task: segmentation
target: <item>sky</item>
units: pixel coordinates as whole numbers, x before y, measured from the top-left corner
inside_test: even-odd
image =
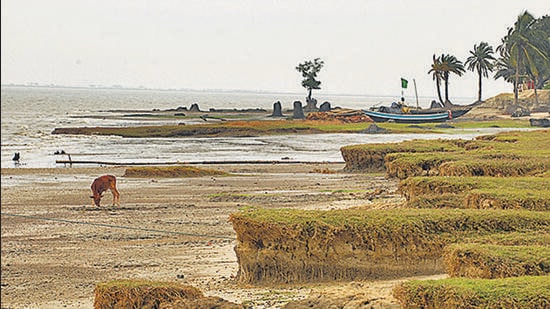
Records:
[[[313,94],[355,94],[401,96],[414,96],[414,82],[419,96],[436,96],[435,84],[429,72],[433,54],[451,54],[464,63],[475,44],[485,41],[495,49],[522,12],[527,11],[537,18],[550,14],[550,5],[547,0],[516,1],[444,0],[357,0],[339,1],[317,0],[178,0],[115,0],[1,0],[1,84],[25,84],[32,83],[87,87],[91,85],[177,89],[213,89],[305,93],[301,85],[302,75],[294,68],[300,63],[318,58],[325,62],[318,76],[322,87]],[[477,74],[468,70],[462,77],[452,75],[450,81],[450,97],[477,97]],[[500,79],[496,81],[491,76],[483,80],[483,98],[504,92],[511,92],[511,85]],[[409,88],[402,90],[400,81],[402,77],[409,81]]]

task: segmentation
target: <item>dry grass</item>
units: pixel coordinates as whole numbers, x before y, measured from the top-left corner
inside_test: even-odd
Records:
[[[179,300],[193,300],[204,297],[203,293],[199,290],[191,286],[170,282],[157,282],[142,280],[116,280],[97,284],[94,292],[95,296],[94,309],[121,308],[159,308],[161,303],[170,303]]]
[[[131,167],[127,168],[123,177],[159,177],[170,178],[191,177],[212,176],[216,176],[229,175],[226,173],[221,171],[210,169],[197,168],[188,166],[150,166],[146,167]]]
[[[94,292],[95,296],[94,305],[94,309],[108,309],[115,308],[126,309],[130,308],[135,309],[153,308],[166,309],[218,308],[231,309],[243,309],[244,306],[230,302],[218,297],[208,297],[195,287],[172,282],[165,282],[142,280],[114,280],[116,281],[105,282],[97,284]]]

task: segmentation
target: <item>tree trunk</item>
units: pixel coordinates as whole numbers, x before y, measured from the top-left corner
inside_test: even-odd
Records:
[[[311,101],[312,93],[312,88],[309,88],[308,94],[307,101],[306,103]]]
[[[440,81],[436,80],[436,85],[438,97],[441,104],[444,104],[443,100],[441,96]]]
[[[515,84],[514,91],[514,105],[516,105],[517,107],[518,101],[518,95],[519,77],[519,65],[520,67],[519,58],[519,52],[518,54],[518,58],[516,64]]]
[[[537,92],[537,86],[538,74],[534,76],[533,77],[533,88],[535,91],[535,107],[539,108],[539,96]]]
[[[445,85],[445,103],[450,102],[448,98],[448,77],[444,79]]]
[[[480,69],[478,69],[478,74],[479,78],[478,83],[478,102],[481,102],[482,100],[482,73]]]

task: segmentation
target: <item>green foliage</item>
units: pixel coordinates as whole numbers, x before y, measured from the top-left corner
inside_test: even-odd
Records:
[[[454,56],[453,55],[443,54],[438,58],[434,53],[433,58],[433,63],[430,70],[429,70],[428,74],[432,73],[433,77],[436,83],[437,91],[441,104],[449,102],[449,92],[448,87],[450,74],[455,74],[461,76],[465,71],[463,63]],[[440,92],[440,86],[442,80],[445,85],[445,102],[443,102]]]
[[[482,42],[478,45],[474,45],[473,51],[469,51],[471,55],[466,60],[465,64],[470,71],[476,71],[478,75],[478,101],[482,101],[482,77],[488,77],[488,72],[492,72],[494,67],[493,61],[497,60],[493,56],[493,48],[486,42]]]
[[[514,103],[517,104],[518,96],[518,89],[517,85],[526,78],[536,81],[536,87],[540,88],[544,83],[550,79],[550,41],[547,40],[550,35],[549,19],[548,16],[538,19],[534,18],[529,12],[525,11],[517,17],[517,19],[513,26],[508,29],[508,33],[502,40],[502,44],[497,49],[501,56],[497,61],[497,66],[498,70],[495,76],[495,79],[502,77],[507,81],[514,83]]]
[[[321,82],[316,79],[318,74],[324,65],[324,62],[320,58],[316,58],[312,61],[306,61],[297,65],[295,69],[302,74],[303,79],[301,85],[309,91],[308,100],[311,99],[311,93],[312,89],[321,89],[320,86]]]

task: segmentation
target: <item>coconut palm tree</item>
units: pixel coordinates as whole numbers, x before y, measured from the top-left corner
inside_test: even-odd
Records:
[[[441,94],[441,88],[440,90],[443,71],[442,70],[442,65],[439,58],[438,59],[434,53],[433,58],[433,62],[431,66],[431,68],[428,72],[428,74],[432,74],[434,80],[436,84],[437,93],[440,103],[443,104],[443,100]]]
[[[546,15],[536,20],[533,25],[533,29],[535,33],[536,41],[536,45],[540,47],[538,48],[545,53],[546,59],[537,56],[534,58],[539,75],[536,77],[534,77],[535,81],[535,89],[539,89],[543,87],[546,82],[550,81],[550,19],[550,15]]]
[[[518,104],[518,87],[521,71],[528,72],[533,75],[538,75],[538,71],[535,60],[535,55],[539,56],[547,61],[548,59],[545,54],[537,45],[537,37],[534,33],[533,26],[535,24],[536,20],[531,14],[526,11],[519,15],[517,20],[514,24],[514,27],[508,29],[508,34],[504,37],[503,42],[497,49],[502,55],[506,53],[511,56],[509,59],[510,63],[515,69],[514,103]]]
[[[482,102],[482,77],[488,77],[488,72],[492,72],[494,67],[493,63],[496,59],[492,56],[493,52],[493,48],[486,42],[482,42],[478,45],[474,45],[474,49],[469,53],[471,54],[466,60],[465,64],[470,71],[477,71],[478,75],[478,98],[477,102]]]
[[[512,83],[515,89],[517,85],[515,83],[515,74],[516,70],[514,66],[511,65],[511,62],[508,55],[505,56],[500,58],[496,60],[495,65],[496,73],[495,71],[494,79],[502,78],[507,82]]]
[[[443,76],[443,80],[445,84],[445,105],[452,105],[449,99],[449,92],[448,88],[449,82],[449,78],[451,73],[458,74],[456,75],[461,76],[465,71],[463,63],[454,56],[450,55],[442,54],[440,58],[440,61],[442,65]]]

